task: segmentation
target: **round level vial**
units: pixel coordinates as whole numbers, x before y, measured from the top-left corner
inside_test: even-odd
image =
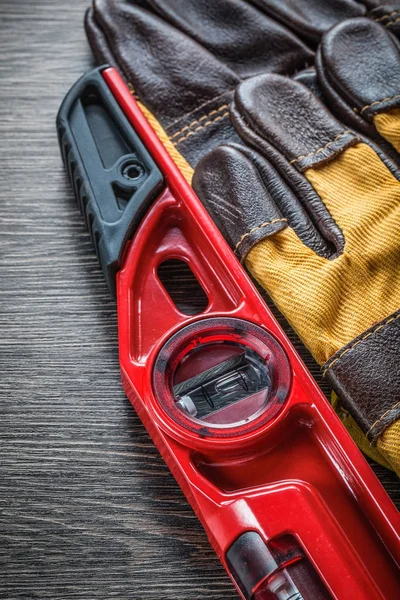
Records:
[[[264,423],[275,415],[288,395],[291,378],[291,371],[287,357],[277,340],[260,327],[243,320],[228,318],[212,318],[196,322],[182,329],[166,343],[156,360],[153,380],[156,396],[163,408],[174,420],[192,431],[198,431],[201,436],[208,436],[237,434]]]

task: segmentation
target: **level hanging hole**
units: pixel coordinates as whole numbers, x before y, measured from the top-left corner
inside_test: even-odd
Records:
[[[177,259],[169,259],[160,264],[158,268],[158,276],[163,285],[174,303],[180,312],[191,316],[201,314],[207,307],[209,302],[207,295],[196,277],[189,266],[185,261]]]
[[[135,181],[139,179],[143,175],[144,171],[143,166],[137,162],[128,162],[123,165],[122,170],[122,174],[125,179],[129,181]]]

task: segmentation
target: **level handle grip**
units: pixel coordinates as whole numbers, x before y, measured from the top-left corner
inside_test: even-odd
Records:
[[[108,67],[104,66],[85,74],[71,89],[61,105],[57,118],[57,129],[62,157],[77,200],[86,222],[96,252],[111,292],[115,296],[115,276],[121,265],[122,256],[127,240],[132,237],[148,209],[163,189],[163,177],[156,164],[127,119],[102,76],[102,71]]]

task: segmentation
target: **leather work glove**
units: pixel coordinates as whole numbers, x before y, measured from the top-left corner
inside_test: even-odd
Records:
[[[383,3],[379,0],[334,0],[191,0],[94,0],[86,16],[86,32],[98,64],[108,63],[117,66],[142,103],[160,123],[179,152],[194,166],[206,151],[224,141],[239,141],[229,118],[229,106],[235,89],[243,79],[269,72],[291,75],[314,63],[316,44],[324,31],[343,19],[362,16]],[[394,12],[394,7],[386,2],[377,19]]]
[[[189,181],[196,166],[193,183],[196,190],[229,243],[253,276],[259,281],[313,354],[340,398],[344,422],[363,451],[400,471],[400,427],[397,421],[400,411],[400,279],[397,273],[400,254],[400,189],[399,176],[400,104],[400,63],[398,43],[389,32],[396,30],[397,7],[376,1],[266,0],[138,0],[126,1],[96,0],[86,16],[86,32],[98,62],[118,66],[156,131]],[[366,15],[370,18],[344,19]]]

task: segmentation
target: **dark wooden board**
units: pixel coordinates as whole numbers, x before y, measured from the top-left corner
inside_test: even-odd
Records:
[[[1,302],[0,537],[0,596],[1,600],[62,599],[100,599],[231,600],[237,597],[194,515],[121,390],[118,365],[115,305],[110,299],[60,162],[54,123],[56,112],[64,94],[79,76],[92,65],[82,25],[86,1],[4,0],[0,1],[0,212]],[[400,486],[396,477],[381,467],[375,469],[394,500],[400,501]],[[318,369],[309,361],[313,373],[318,377]]]

